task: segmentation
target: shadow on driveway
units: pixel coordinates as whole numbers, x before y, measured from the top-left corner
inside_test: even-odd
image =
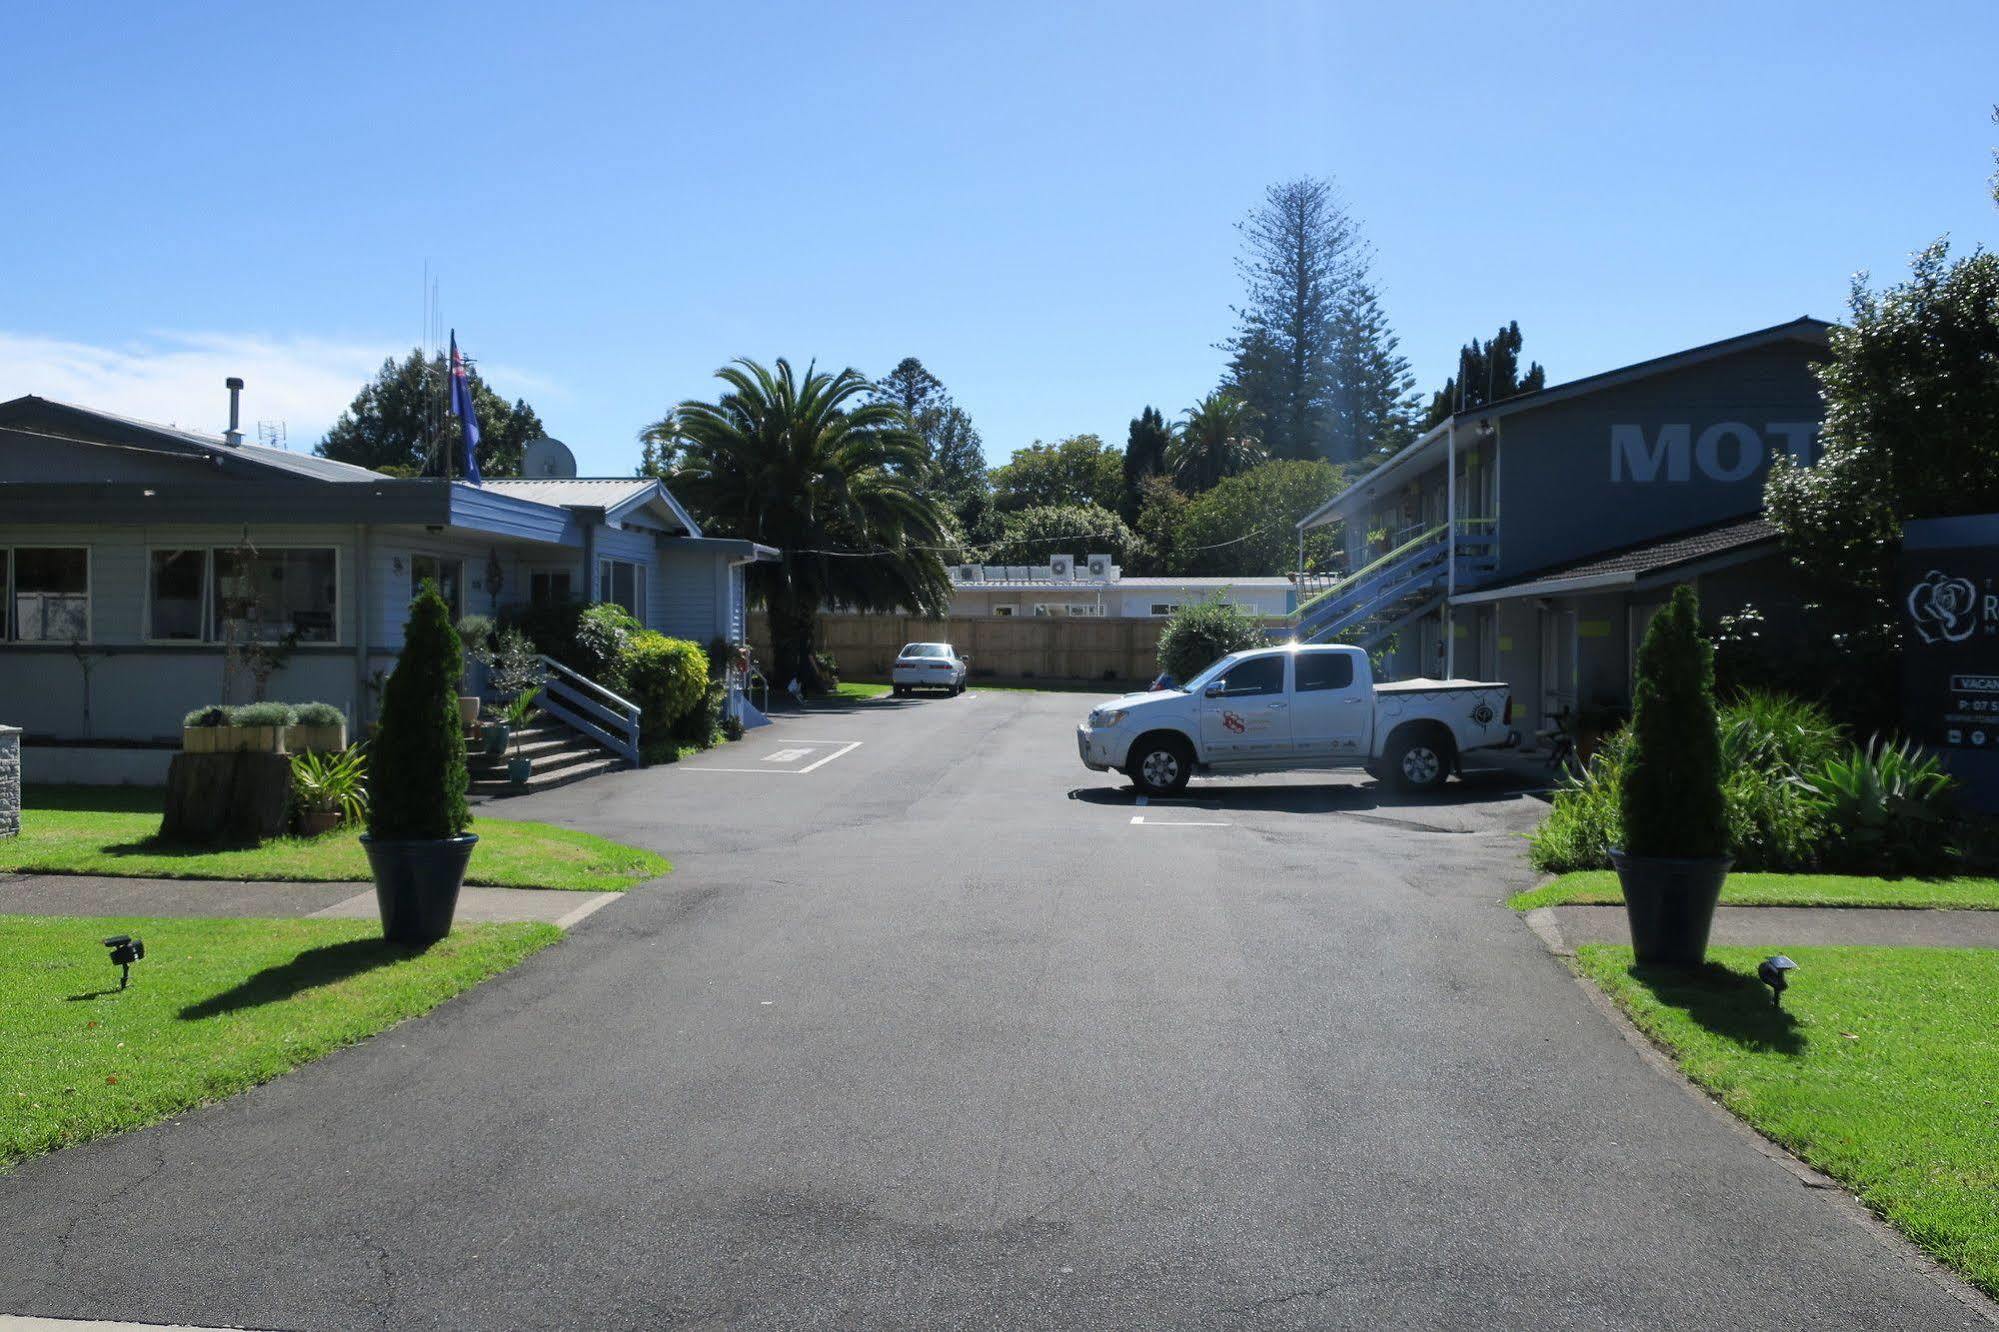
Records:
[[[1428,794],[1405,794],[1380,781],[1303,783],[1249,782],[1202,783],[1200,779],[1176,796],[1153,798],[1149,803],[1167,808],[1188,808],[1218,811],[1364,815],[1367,811],[1440,809],[1534,799],[1536,788],[1509,773],[1479,769]],[[1068,798],[1090,804],[1133,807],[1138,793],[1133,785],[1072,787]],[[1436,829],[1428,825],[1410,824],[1427,831],[1465,831],[1461,829]]]

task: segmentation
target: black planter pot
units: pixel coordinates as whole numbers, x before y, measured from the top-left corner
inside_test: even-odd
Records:
[[[470,856],[478,838],[470,834],[447,839],[377,841],[364,835],[360,839],[372,868],[384,937],[394,942],[426,946],[448,935]]]
[[[511,731],[507,723],[493,722],[486,725],[482,733],[484,753],[490,756],[500,756],[505,754],[511,738]]]
[[[1621,881],[1636,961],[1640,965],[1694,968],[1703,964],[1718,897],[1733,861],[1731,856],[1692,859],[1630,856],[1614,849],[1609,853]]]
[[[509,781],[515,785],[524,785],[530,780],[532,773],[533,759],[524,757],[517,757],[509,760],[507,767]]]

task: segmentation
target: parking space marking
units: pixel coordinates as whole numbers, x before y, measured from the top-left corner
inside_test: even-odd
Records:
[[[752,773],[767,775],[806,775],[859,747],[864,742],[828,740],[824,741],[801,741],[792,747],[775,751],[762,760],[767,763],[793,762],[824,746],[839,746],[812,763],[800,768],[767,767],[759,768],[713,766],[695,763],[679,765],[689,771],[705,772]]]
[[[1205,821],[1149,819],[1143,815],[1134,815],[1131,820],[1131,824],[1156,827],[1220,827],[1233,826],[1230,821]]]

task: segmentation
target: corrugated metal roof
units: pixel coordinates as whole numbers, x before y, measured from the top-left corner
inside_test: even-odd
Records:
[[[483,482],[485,488],[536,502],[571,507],[611,508],[646,492],[656,483],[649,478],[496,478]]]
[[[276,471],[310,479],[337,482],[378,482],[386,478],[373,470],[312,455],[247,443],[232,448],[223,438],[83,406],[28,395],[13,402],[57,409],[57,415],[71,415],[120,427],[159,439],[170,452],[208,454],[230,459],[240,459]],[[76,436],[79,443],[92,443],[86,436]]]

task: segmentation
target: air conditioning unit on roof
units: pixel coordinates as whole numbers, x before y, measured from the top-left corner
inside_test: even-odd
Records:
[[[982,582],[984,573],[983,567],[978,565],[959,565],[956,570],[957,580],[960,584],[978,583]]]
[[[1070,555],[1055,555],[1050,557],[1048,571],[1051,578],[1057,580],[1067,580],[1072,578],[1074,574],[1074,557]]]
[[[1091,578],[1101,580],[1110,578],[1113,565],[1112,556],[1108,554],[1092,554],[1087,557],[1087,570]]]

